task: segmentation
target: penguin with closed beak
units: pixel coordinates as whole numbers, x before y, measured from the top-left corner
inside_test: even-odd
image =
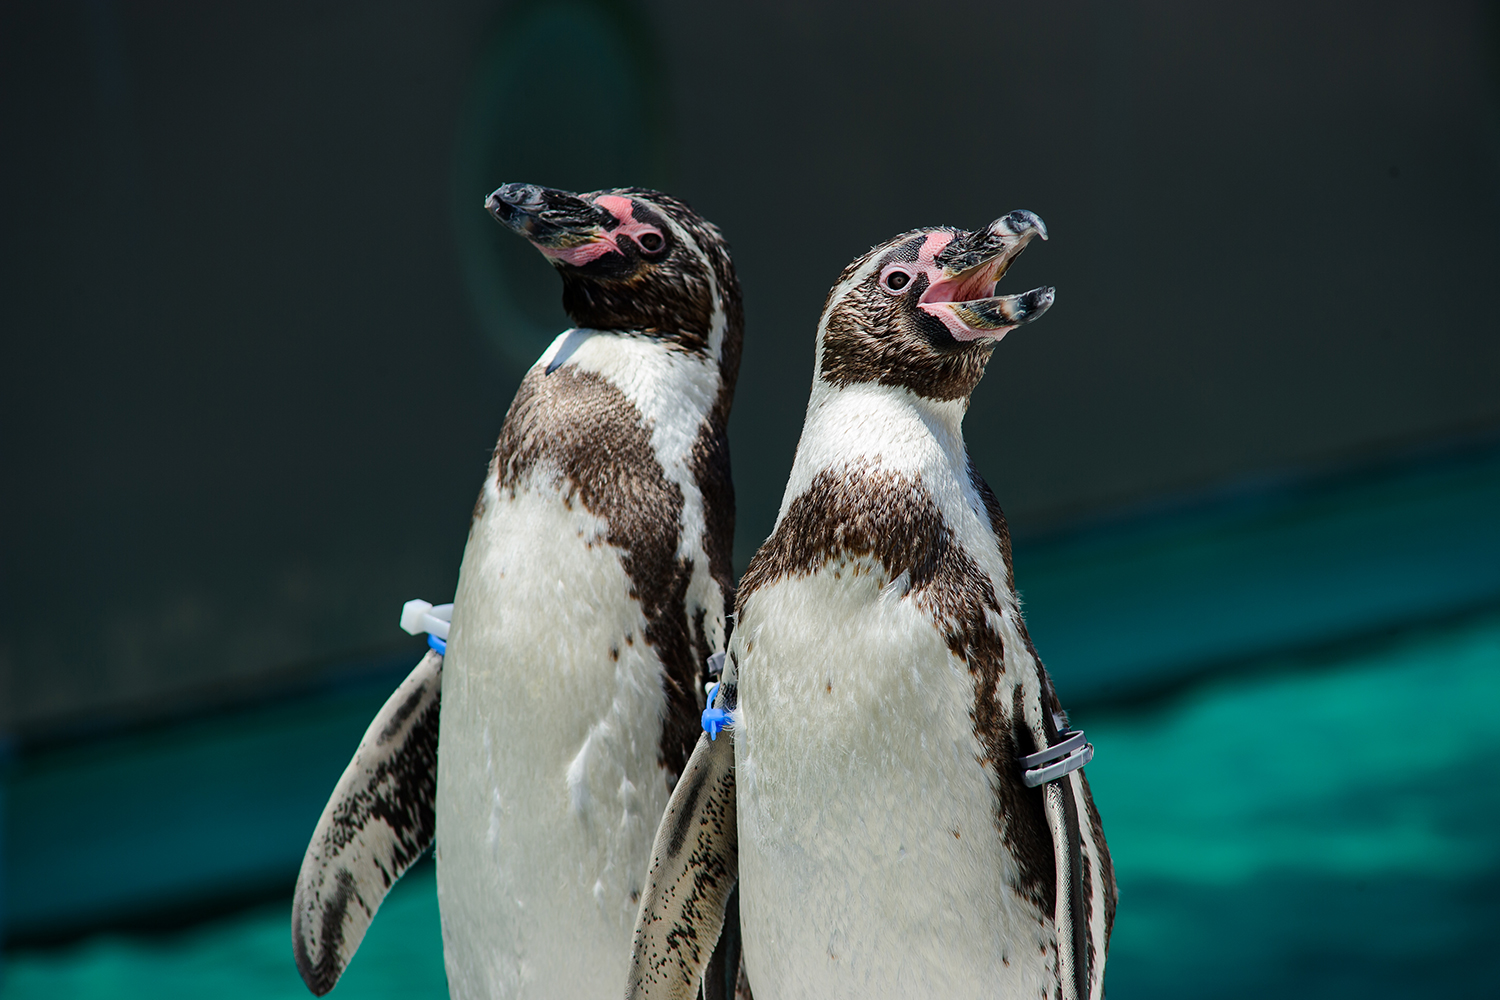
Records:
[[[725,650],[733,591],[731,556],[734,515],[726,426],[740,359],[743,322],[740,289],[721,233],[679,200],[630,187],[581,195],[527,184],[506,184],[485,203],[498,222],[526,238],[554,264],[563,282],[563,305],[576,327],[561,333],[524,377],[507,415],[472,517],[443,652],[430,652],[375,718],[319,821],[299,876],[292,921],[295,960],[309,989],[322,996],[336,984],[389,888],[435,839],[447,982],[455,999],[615,997],[627,973],[632,929],[659,819],[698,736],[708,658]],[[738,955],[719,956],[737,971]]]
[[[706,728],[728,732],[702,737],[663,819],[636,933],[627,997],[687,997],[718,936],[725,901],[737,882],[744,965],[759,1000],[901,997],[1099,998],[1117,892],[1109,853],[1082,768],[1093,754],[1082,733],[1072,732],[1021,617],[1005,516],[966,452],[961,421],[998,340],[1051,307],[1053,288],[996,296],[996,283],[1030,240],[1047,235],[1040,218],[1018,210],[975,232],[938,228],[906,232],[850,264],[829,294],[817,332],[815,379],[795,460],[773,533],[755,555],[738,588],[736,629]]]

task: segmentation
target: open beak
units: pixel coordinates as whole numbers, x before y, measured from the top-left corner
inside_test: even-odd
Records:
[[[996,284],[1034,236],[1047,240],[1047,231],[1040,217],[1023,210],[1010,213],[984,229],[952,243],[937,259],[946,275],[931,284],[921,297],[919,307],[942,322],[954,338],[962,343],[983,339],[997,341],[1012,330],[1041,316],[1054,302],[1055,288],[1041,287],[1017,295],[995,296]]]
[[[487,197],[484,207],[502,224],[526,238],[542,253],[554,262],[580,266],[611,252],[619,252],[614,240],[604,226],[615,221],[608,213],[573,193],[531,184],[512,183],[503,185]]]

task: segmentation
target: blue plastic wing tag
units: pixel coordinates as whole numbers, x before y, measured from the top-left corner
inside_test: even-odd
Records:
[[[702,713],[701,726],[714,742],[719,732],[731,725],[733,683],[729,684],[730,690],[726,692],[727,709],[716,707],[715,700],[723,683],[715,682],[708,689],[706,702],[708,707]],[[711,655],[707,661],[708,672],[711,677],[722,678],[726,654],[720,652]]]

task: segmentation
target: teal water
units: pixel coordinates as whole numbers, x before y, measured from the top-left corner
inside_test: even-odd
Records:
[[[1172,997],[1492,995],[1500,972],[1500,813],[1500,613],[1317,654],[1274,659],[1143,705],[1097,709],[1076,715],[1098,752],[1088,770],[1117,866],[1122,895],[1106,980],[1113,1000]],[[0,1000],[45,998],[307,997],[291,963],[286,903],[253,909],[173,934],[100,936],[63,947],[11,950]],[[443,997],[445,990],[432,868],[423,865],[391,894],[334,997]]]
[[[102,935],[64,948],[11,951],[0,993],[5,1000],[75,998],[79,1000],[124,1000],[129,997],[165,1000],[256,998],[260,1000],[311,1000],[292,962],[289,927],[290,901],[259,907],[178,933],[150,935]],[[447,997],[433,867],[425,862],[397,884],[382,906],[360,950],[331,996],[346,1000],[397,998],[443,998]]]
[[[1118,710],[1074,718],[1089,731],[1098,752],[1089,772],[1118,869],[1121,899],[1108,976],[1110,997],[1420,996],[1493,996],[1500,977],[1500,816],[1500,616],[1491,615],[1441,629],[1424,630],[1341,653],[1268,662],[1258,672],[1202,685],[1162,704],[1133,712]]]

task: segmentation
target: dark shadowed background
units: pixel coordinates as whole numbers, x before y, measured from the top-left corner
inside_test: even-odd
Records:
[[[11,761],[0,803],[0,926],[10,941],[7,998],[90,990],[229,991],[263,935],[268,991],[295,990],[281,903],[321,803],[369,716],[421,648],[395,628],[403,600],[451,598],[470,510],[510,397],[529,363],[567,322],[549,265],[482,212],[486,193],[515,179],[580,190],[639,183],[682,196],[730,237],[744,287],[749,328],[731,432],[738,502],[737,567],[770,531],[801,424],[822,297],[849,259],[901,230],[938,223],[974,228],[1018,207],[1038,212],[1053,237],[1020,260],[1005,287],[1057,286],[1054,310],[1000,345],[966,422],[970,451],[1010,516],[1030,623],[1065,699],[1104,734],[1091,772],[1123,881],[1110,996],[1468,990],[1500,971],[1485,941],[1500,929],[1500,796],[1500,629],[1500,11],[1493,2],[1331,4],[766,2],[734,6],[655,0],[187,5],[91,1],[0,6],[0,307],[4,530],[0,532],[0,744]],[[370,973],[369,995],[443,990],[436,938],[392,932],[360,959],[430,970],[421,982]],[[375,924],[436,926],[421,872]]]

